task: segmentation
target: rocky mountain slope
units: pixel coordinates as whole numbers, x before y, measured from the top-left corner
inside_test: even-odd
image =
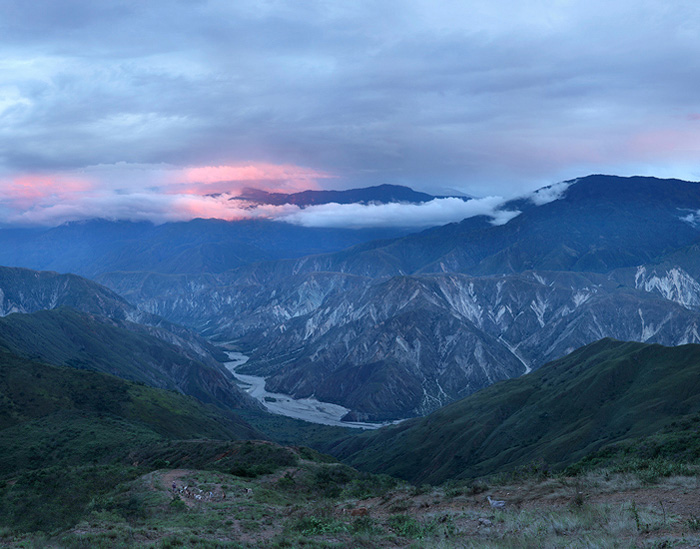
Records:
[[[700,302],[700,232],[692,213],[700,209],[700,185],[672,180],[593,176],[539,191],[543,193],[505,206],[523,212],[505,225],[494,226],[484,218],[474,218],[396,240],[368,243],[338,253],[256,264],[219,274],[178,276],[143,273],[109,273],[99,280],[147,311],[195,328],[210,337],[236,341],[252,355],[244,371],[267,376],[271,389],[300,397],[313,396],[352,408],[348,419],[391,419],[423,414],[495,382],[522,374],[579,347],[605,337],[671,345],[699,342]]]

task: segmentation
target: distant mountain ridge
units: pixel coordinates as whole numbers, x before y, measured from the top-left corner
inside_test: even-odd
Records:
[[[453,272],[475,275],[494,275],[536,270],[550,270],[606,273],[614,269],[647,263],[670,251],[695,243],[700,237],[700,225],[688,221],[688,214],[700,210],[700,183],[642,177],[625,178],[595,175],[571,181],[558,199],[537,205],[532,198],[515,200],[504,204],[502,209],[522,212],[505,224],[495,226],[484,216],[474,217],[389,241],[364,244],[337,253],[303,258],[294,263],[293,270],[343,272],[375,277],[434,272]]]
[[[92,220],[68,223],[54,228],[0,229],[0,265],[78,274],[82,276],[94,277],[102,273],[117,271],[142,271],[176,274],[218,273],[263,260],[274,260],[335,251],[378,238],[391,238],[406,234],[406,229],[383,228],[369,229],[326,229],[296,226],[288,223],[263,219],[232,221],[216,219],[196,219],[186,222],[174,222],[156,226],[147,222]]]
[[[437,197],[429,194],[415,191],[408,187],[397,185],[384,184],[377,186],[346,190],[310,190],[294,193],[271,193],[263,190],[252,188],[243,189],[239,195],[230,200],[243,200],[263,204],[277,205],[292,204],[300,206],[306,206],[331,203],[346,204],[356,203],[360,204],[377,203],[385,204],[398,202],[411,203],[421,203],[430,201]]]
[[[218,219],[199,219],[155,225],[149,222],[113,221],[102,219],[88,219],[50,228],[0,228],[0,265],[78,274],[92,278],[104,273],[140,271],[177,274],[219,273],[260,261],[285,259],[332,252],[377,239],[393,238],[408,234],[409,229],[388,227],[370,228],[327,228],[305,227],[268,219],[246,219],[230,221]],[[272,193],[248,188],[239,199],[258,204],[293,204],[303,206],[333,202],[344,204],[393,203],[421,203],[433,200],[434,196],[397,185],[383,185],[374,187],[337,191],[306,191],[292,194]]]

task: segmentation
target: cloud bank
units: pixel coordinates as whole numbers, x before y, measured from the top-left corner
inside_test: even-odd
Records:
[[[388,204],[328,204],[312,206],[280,216],[280,220],[309,227],[337,227],[356,228],[379,227],[413,227],[418,228],[442,225],[481,215],[490,217],[493,224],[498,225],[504,224],[521,212],[515,211],[504,211],[499,209],[504,203],[503,197],[487,197],[467,201],[457,198],[449,198],[435,199],[425,203],[415,204],[392,203]]]
[[[228,200],[245,187],[252,185],[271,191],[289,192],[318,187],[317,181],[333,176],[325,173],[291,165],[277,165],[263,163],[220,166],[203,166],[180,169],[172,166],[126,165],[112,166],[93,166],[86,170],[70,171],[53,175],[35,174],[0,179],[0,212],[2,225],[36,225],[53,226],[69,221],[91,218],[98,218],[153,222],[184,221],[198,217],[230,220],[254,218],[275,218],[290,212],[284,207],[263,206],[255,207],[238,201],[234,204]]]

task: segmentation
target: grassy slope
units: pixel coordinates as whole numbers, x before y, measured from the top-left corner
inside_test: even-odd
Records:
[[[232,382],[225,386],[220,385],[228,379],[211,367],[189,357],[177,347],[151,335],[126,329],[105,318],[95,316],[68,308],[62,308],[27,314],[14,314],[0,319],[0,348],[33,360],[104,372],[129,380],[143,382],[156,387],[179,390],[207,402],[211,402],[220,406],[238,408],[247,405],[245,397]]]
[[[637,484],[634,491],[618,497],[619,488],[595,487],[589,477],[546,479],[534,488],[530,480],[519,486],[467,482],[433,490],[398,486],[391,479],[358,473],[308,450],[283,448],[270,442],[173,439],[208,432],[215,436],[226,422],[208,422],[197,401],[172,392],[157,390],[97,373],[42,365],[0,352],[0,544],[19,547],[52,543],[67,547],[170,546],[181,544],[205,547],[395,547],[529,546],[547,541],[547,545],[619,547],[645,542],[668,543],[697,538],[697,508],[683,486],[649,493],[648,484]],[[588,363],[602,360],[602,370],[591,364],[578,373],[584,380],[602,382],[608,367],[617,372],[628,360],[657,363],[638,377],[614,376],[617,394],[626,394],[640,382],[649,385],[642,393],[656,390],[647,377],[671,360],[677,369],[678,382],[660,384],[675,395],[697,346],[689,346],[678,361],[661,347],[605,341],[582,350]],[[661,431],[645,438],[642,450],[627,439],[614,447],[613,454],[639,453],[642,457],[665,457],[698,460],[700,413],[667,424]],[[203,494],[214,491],[215,501],[172,498],[171,482]],[[509,501],[505,511],[489,512],[484,503],[485,492]],[[641,472],[640,478],[670,476],[678,470]],[[596,467],[612,454],[600,452],[587,464]],[[364,506],[370,516],[354,516],[344,510]],[[680,409],[684,411],[694,389],[689,386]],[[558,377],[550,373],[540,384],[556,383]],[[480,521],[487,515],[494,525],[485,528]],[[613,505],[592,502],[607,496]],[[658,412],[664,408],[656,401],[649,408]],[[695,437],[695,444],[688,449],[687,437]],[[653,426],[658,413],[649,416]],[[566,385],[576,389],[573,378]],[[683,500],[675,508],[670,501]]]
[[[47,455],[45,445],[53,445],[56,451],[62,448],[61,440],[76,448],[100,447],[104,451],[123,449],[125,440],[137,445],[140,440],[149,442],[157,439],[192,437],[226,439],[262,438],[259,432],[233,414],[203,404],[195,399],[175,392],[156,389],[99,373],[52,366],[30,361],[8,353],[0,353],[0,428],[3,435],[0,441],[6,451],[0,452],[1,460],[16,459],[21,453],[9,451],[12,445],[34,447],[43,460]],[[7,463],[0,470],[9,472]]]
[[[274,474],[240,475],[238,468],[156,470],[120,484],[81,509],[68,497],[66,505],[73,508],[74,526],[47,534],[0,530],[0,545],[11,547],[111,548],[115,547],[282,548],[331,548],[340,549],[409,547],[413,548],[554,547],[581,548],[696,547],[700,541],[699,505],[696,497],[698,468],[690,469],[682,476],[665,476],[648,483],[634,474],[620,474],[604,470],[575,477],[532,477],[436,487],[411,487],[389,478],[366,474],[292,450],[280,453],[273,447],[276,468]],[[34,498],[29,508],[26,489],[8,485],[5,496],[16,508],[35,516],[35,506],[42,509],[40,524],[46,533],[45,519],[56,520],[56,507]],[[41,479],[50,486],[81,481],[74,471],[69,476],[51,471]],[[237,453],[255,457],[265,446],[249,442],[238,444]],[[490,509],[485,495],[507,500],[504,509]],[[95,479],[106,487],[120,477],[105,475]]]
[[[10,490],[0,490],[0,525],[32,530],[65,527],[80,517],[95,498],[114,490],[116,486],[168,461],[160,455],[187,458],[197,467],[213,461],[223,446],[235,444],[238,439],[264,438],[258,431],[232,413],[218,409],[176,392],[157,389],[101,373],[54,366],[31,361],[0,350],[0,486],[10,486]],[[196,438],[198,444],[178,440]],[[186,445],[186,451],[176,449]]]
[[[425,417],[343,441],[332,448],[334,454],[363,469],[390,474],[414,481],[438,483],[448,479],[479,476],[542,460],[555,467],[568,465],[609,443],[652,434],[675,419],[700,410],[700,345],[689,345],[673,348],[637,343],[625,343],[607,339],[587,346],[524,377],[499,383]]]

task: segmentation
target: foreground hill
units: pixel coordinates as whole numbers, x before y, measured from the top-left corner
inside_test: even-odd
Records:
[[[52,546],[62,547],[171,546],[223,547],[371,547],[594,546],[598,547],[698,545],[698,506],[695,494],[697,452],[678,456],[673,460],[626,460],[604,470],[579,467],[575,477],[549,476],[545,470],[512,471],[512,475],[448,484],[438,488],[408,486],[390,478],[360,472],[305,448],[286,448],[264,441],[239,440],[260,435],[234,417],[179,394],[119,380],[108,375],[36,363],[0,352],[0,544],[7,547]],[[699,415],[671,426],[683,437],[696,436]],[[506,500],[505,509],[490,509],[485,496]],[[660,425],[655,414],[650,414],[651,428]],[[654,442],[646,439],[644,446],[654,450]],[[624,375],[617,383],[623,387],[629,380]],[[651,410],[664,408],[652,399]],[[569,399],[570,411],[577,405]]]
[[[179,439],[195,439],[200,442],[179,453],[190,456],[191,464],[210,460],[222,450],[207,440],[234,441],[265,438],[262,434],[232,413],[202,403],[191,397],[126,381],[101,373],[54,366],[28,360],[0,350],[0,482],[3,488],[0,498],[0,526],[49,531],[69,524],[103,493],[115,490],[119,483],[130,480],[142,472],[138,464],[153,462],[153,453],[160,451],[166,455],[177,454],[176,447]]]
[[[17,444],[48,464],[55,459],[60,461],[67,457],[61,446],[72,447],[71,452],[78,453],[77,439],[61,436],[72,432],[90,452],[108,456],[115,452],[124,456],[126,442],[136,448],[140,442],[151,442],[165,438],[187,438],[194,437],[236,440],[265,437],[232,413],[206,405],[191,397],[127,381],[101,373],[54,366],[25,359],[0,350],[0,439],[6,451],[0,452],[3,472],[27,466],[28,462],[17,451]],[[82,458],[76,456],[76,463],[97,457],[91,454]]]
[[[332,453],[365,470],[395,475],[416,482],[439,483],[449,479],[474,477],[506,470],[540,460],[557,469],[570,464],[608,444],[651,434],[684,416],[700,412],[700,345],[688,345],[672,348],[606,339],[587,346],[526,376],[496,384],[424,417],[349,439],[335,446]]]

